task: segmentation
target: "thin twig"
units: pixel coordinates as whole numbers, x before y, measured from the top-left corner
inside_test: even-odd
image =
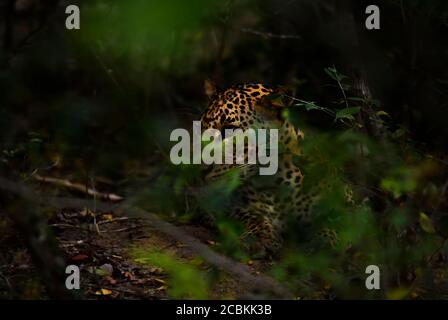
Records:
[[[268,39],[278,38],[279,39],[292,39],[301,40],[302,38],[301,36],[295,35],[278,34],[274,34],[270,32],[265,32],[259,31],[249,28],[241,28],[240,30],[243,32],[252,34],[263,37],[263,38]]]
[[[69,224],[61,223],[56,223],[54,224],[49,224],[50,227],[57,227],[72,228],[76,228],[83,229],[79,226]]]
[[[346,108],[349,108],[348,100],[346,94],[345,90],[343,89],[341,81],[340,81],[338,76],[334,77],[336,78],[336,82],[337,82],[340,89],[343,95],[346,106]],[[333,65],[333,69],[337,72],[335,65]]]
[[[95,229],[98,235],[100,232],[99,225],[98,225],[96,215],[97,210],[96,209],[96,199],[97,191],[95,190],[95,186],[94,177],[92,174],[91,179],[91,186],[93,193],[93,204],[94,208],[93,213],[93,223],[95,227]]]
[[[87,284],[83,284],[83,286],[84,286],[94,289],[98,291],[101,289],[106,289],[112,291],[118,292],[119,293],[123,293],[135,296],[139,296],[147,298],[146,294],[140,289],[133,291],[120,288],[116,287],[104,286]]]
[[[11,288],[11,284],[8,278],[0,272],[0,277],[3,278],[9,290],[11,290],[12,286]]]
[[[113,74],[113,70],[108,68],[103,61],[99,55],[92,49],[92,51],[91,51],[96,60],[97,60],[104,71],[114,84],[119,90],[121,92],[123,92],[123,88],[120,85],[116,78]]]
[[[116,218],[109,220],[102,221],[98,222],[98,225],[112,223],[119,221],[129,220],[131,218],[127,217],[118,217],[120,218]]]
[[[98,233],[106,233],[113,232],[111,233],[118,232],[123,232],[132,230],[137,229],[144,227],[150,227],[150,225],[140,224],[141,225],[136,225],[128,227],[121,228],[119,229],[107,230],[103,230]]]

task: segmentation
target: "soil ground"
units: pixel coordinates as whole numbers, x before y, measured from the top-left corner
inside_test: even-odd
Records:
[[[144,220],[123,216],[115,216],[114,212],[92,212],[85,210],[80,212],[70,211],[58,211],[49,222],[68,264],[80,266],[82,295],[88,299],[169,299],[170,276],[161,266],[138,263],[131,253],[133,248],[141,248],[169,254],[180,262],[191,262],[198,257],[186,246],[145,224]],[[7,297],[17,297],[29,299],[45,296],[45,289],[40,283],[26,248],[21,245],[9,248],[7,255],[2,259],[5,263],[0,270],[0,295]],[[209,299],[232,299],[244,297],[249,292],[238,280],[221,273],[209,292]],[[209,230],[201,226],[184,224],[178,227],[210,246],[216,245],[214,234]],[[249,268],[256,275],[269,264],[264,261],[249,261]],[[200,262],[198,269],[204,276],[212,274],[216,270],[206,263]]]

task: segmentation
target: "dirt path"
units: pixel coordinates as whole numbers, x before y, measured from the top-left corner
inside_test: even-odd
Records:
[[[138,263],[132,253],[132,248],[136,248],[166,254],[173,257],[178,262],[184,264],[194,263],[198,271],[206,277],[210,277],[216,271],[204,262],[197,263],[198,257],[193,254],[186,245],[182,244],[150,227],[141,219],[117,216],[113,212],[95,213],[85,210],[81,212],[60,212],[50,222],[56,233],[60,246],[64,253],[68,262],[79,266],[81,270],[81,285],[87,298],[99,299],[163,299],[170,298],[170,285],[175,285],[170,282],[170,274],[156,263],[149,265]],[[221,273],[209,292],[209,298],[220,299],[224,298],[229,299],[241,297],[247,294],[246,288],[233,278]],[[182,229],[210,246],[215,244],[214,235],[208,230],[200,226],[182,225]],[[262,268],[263,262],[249,262],[250,267],[254,274],[259,274],[258,269]]]
[[[40,281],[45,278],[62,291],[58,293],[51,292],[50,296],[58,297],[65,292],[64,282],[67,275],[60,269],[66,266],[57,253],[56,247],[60,248],[67,264],[77,265],[80,269],[82,297],[97,299],[125,299],[212,298],[217,299],[254,298],[253,292],[263,291],[268,296],[283,295],[286,291],[274,281],[262,272],[270,266],[268,261],[249,261],[245,264],[238,262],[218,253],[216,241],[212,232],[203,227],[167,222],[154,214],[128,204],[117,206],[98,201],[94,202],[95,212],[85,209],[63,209],[68,207],[73,208],[92,208],[91,201],[73,198],[40,197],[30,189],[4,179],[3,188],[22,197],[28,202],[47,208],[39,214],[50,217],[48,224],[55,236],[57,243],[50,244],[52,237],[47,237],[46,219],[40,219],[38,224],[26,220],[28,228],[33,224],[32,231],[46,238],[33,240],[33,260],[27,250],[29,243],[20,232],[14,232],[14,223],[24,223],[13,216],[7,217],[0,225],[0,232],[7,231],[1,238],[0,247],[7,250],[0,252],[0,297],[9,298],[36,298],[49,297],[45,291],[46,285]],[[42,258],[39,244],[43,239],[48,248],[53,245],[52,253]],[[30,219],[36,217],[34,209],[26,216]],[[39,275],[38,270],[46,273],[45,277]],[[33,266],[36,261],[40,263],[39,267]],[[152,261],[146,260],[151,255]],[[53,276],[61,271],[58,277]]]

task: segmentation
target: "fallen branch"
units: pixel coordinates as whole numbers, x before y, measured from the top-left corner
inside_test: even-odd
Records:
[[[36,174],[32,176],[36,181],[53,184],[58,186],[62,186],[72,190],[78,191],[100,199],[116,202],[122,201],[124,198],[118,195],[111,193],[103,193],[87,187],[83,185],[78,183],[74,183],[66,179],[62,179],[51,177],[43,176]]]

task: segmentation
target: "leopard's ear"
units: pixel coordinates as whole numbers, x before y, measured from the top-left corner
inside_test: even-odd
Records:
[[[280,87],[274,88],[272,93],[268,95],[264,98],[263,104],[272,108],[279,108],[290,107],[294,102],[295,90],[291,87],[281,86],[283,87]]]
[[[209,79],[206,79],[204,82],[204,91],[207,97],[210,99],[217,94],[219,90],[215,83]]]

